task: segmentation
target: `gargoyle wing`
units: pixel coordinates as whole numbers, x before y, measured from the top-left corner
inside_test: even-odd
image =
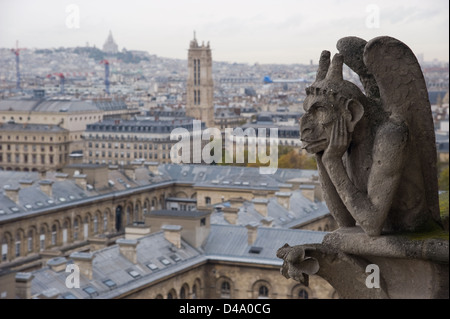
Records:
[[[410,48],[399,40],[386,36],[382,36],[370,40],[364,47],[363,61],[369,73],[373,75],[379,88],[382,108],[392,116],[397,116],[407,123],[409,130],[409,137],[413,150],[420,153],[421,168],[426,191],[426,199],[431,214],[436,221],[440,221],[438,198],[437,169],[437,157],[434,128],[427,88],[421,68],[414,54]]]
[[[344,63],[352,69],[355,73],[359,75],[360,80],[364,88],[367,97],[379,103],[380,96],[378,86],[373,75],[369,73],[368,69],[364,63],[363,58],[364,51],[367,41],[357,37],[351,36],[342,38],[338,41],[336,47],[339,51],[339,53],[343,55],[344,59]]]

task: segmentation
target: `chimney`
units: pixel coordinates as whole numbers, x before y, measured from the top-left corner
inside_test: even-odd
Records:
[[[136,180],[135,167],[133,166],[127,166],[126,168],[125,166],[124,172],[127,177],[134,181]]]
[[[261,222],[264,227],[272,227],[273,225],[274,218],[270,217],[266,217],[262,219]]]
[[[131,225],[125,227],[125,239],[138,239],[145,236],[150,234],[151,233],[151,229],[149,225],[145,225],[145,223],[140,223],[136,222]]]
[[[47,196],[52,197],[52,187],[53,181],[49,180],[42,180],[39,182],[40,188],[40,190],[46,194]]]
[[[235,225],[233,224],[236,224],[238,217],[239,208],[235,207],[225,207],[222,209],[224,218],[228,223]]]
[[[32,186],[33,182],[33,180],[27,180],[21,179],[23,180],[19,180],[20,187],[23,189],[27,187]]]
[[[93,271],[92,264],[94,256],[94,254],[93,253],[81,252],[75,252],[70,255],[71,260],[72,259],[73,259],[74,264],[78,266],[80,270],[80,274],[84,275],[85,276],[90,280],[92,280],[93,276]]]
[[[267,199],[254,199],[252,200],[255,210],[264,217],[267,217],[268,215],[268,211],[267,207],[269,200]]]
[[[66,173],[56,173],[55,176],[56,180],[59,181],[63,181],[67,179],[69,175]]]
[[[137,159],[133,161],[130,163],[131,167],[132,165],[134,169],[135,167],[135,169],[143,166],[144,162],[142,159]]]
[[[20,187],[14,187],[7,185],[5,185],[4,188],[4,192],[6,196],[16,204],[19,204],[19,195]]]
[[[228,200],[230,203],[231,207],[236,208],[238,208],[242,207],[242,206],[245,201],[245,199],[241,197],[239,198],[231,198]]]
[[[109,165],[108,168],[109,171],[114,171],[118,170],[119,166],[117,165]]]
[[[251,223],[250,223],[245,226],[247,229],[248,241],[248,245],[253,245],[256,240],[257,236],[258,224],[259,223],[253,222]]]
[[[36,297],[39,299],[56,299],[59,297],[60,293],[58,289],[54,288],[50,288],[50,289],[45,290]]]
[[[43,169],[39,171],[39,172],[40,177],[38,178],[42,179],[46,179],[46,171]]]
[[[300,183],[299,188],[303,196],[312,201],[323,201],[322,189],[320,185],[319,179],[317,175],[314,175],[309,178],[305,178],[300,181]]]
[[[254,191],[253,190],[253,195],[255,199],[267,199],[268,191],[258,190]]]
[[[159,163],[157,162],[145,162],[144,164],[150,172],[154,174],[155,175],[159,175],[159,173],[158,169]]]
[[[76,186],[77,185],[84,190],[86,190],[87,186],[87,175],[85,174],[78,174],[73,176],[74,180],[75,179]]]
[[[164,225],[162,228],[163,232],[164,230],[164,235],[165,239],[169,241],[171,243],[177,248],[181,248],[181,234],[182,226],[178,225]]]
[[[15,280],[16,294],[19,299],[31,299],[31,283],[34,277],[35,276],[30,273],[22,272],[18,272],[17,274],[16,272]]]
[[[290,209],[290,198],[292,195],[292,193],[290,192],[277,192],[275,193],[277,200],[278,204],[279,204],[283,207],[288,210]]]
[[[295,186],[292,184],[280,184],[279,186],[280,192],[290,192],[295,189]]]
[[[134,264],[137,264],[137,250],[138,240],[136,239],[120,239],[116,240],[117,245],[118,243],[120,253],[124,256],[130,261]]]
[[[53,271],[58,272],[65,271],[67,263],[67,259],[64,257],[55,257],[48,260],[47,264]]]

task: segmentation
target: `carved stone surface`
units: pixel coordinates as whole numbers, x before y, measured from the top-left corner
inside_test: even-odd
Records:
[[[355,37],[349,37],[339,40],[337,46],[340,53],[335,55],[330,64],[330,52],[322,51],[316,81],[306,90],[307,96],[303,104],[305,112],[300,124],[302,142],[305,150],[316,155],[320,179],[327,205],[340,227],[351,227],[358,223],[369,236],[377,236],[384,232],[415,231],[431,224],[442,225],[439,214],[435,140],[433,123],[428,95],[421,68],[411,50],[402,42],[386,36],[376,38],[368,42]],[[365,91],[365,95],[355,84],[343,79],[342,70],[344,62],[359,75]]]
[[[341,298],[361,299],[412,298],[426,299],[449,298],[449,271],[448,267],[449,255],[449,240],[435,239],[412,240],[404,236],[392,235],[375,237],[370,237],[358,227],[351,228],[342,228],[325,236],[321,244],[309,245],[305,247],[301,245],[291,247],[287,244],[278,250],[277,256],[284,260],[281,272],[285,277],[293,279],[307,285],[307,281],[298,280],[298,278],[306,279],[309,274],[314,274],[328,281],[336,290]],[[379,287],[372,287],[367,285],[371,273],[366,271],[369,265],[376,265],[379,270]],[[312,260],[318,263],[319,267],[315,266],[312,273],[310,267],[304,267],[305,261]]]
[[[291,278],[307,285],[309,275],[314,274],[326,279],[336,290],[341,298],[449,298],[448,272],[449,248],[448,234],[446,239],[415,239],[410,235],[420,231],[443,230],[439,211],[437,177],[437,157],[431,108],[422,71],[412,51],[403,43],[391,37],[384,36],[375,38],[368,42],[355,37],[346,37],[337,42],[338,53],[330,60],[330,52],[322,51],[315,82],[306,89],[307,96],[303,104],[305,112],[300,122],[301,140],[306,151],[316,155],[321,185],[327,205],[340,228],[326,235],[321,244],[291,247],[287,244],[278,250],[277,256],[284,261],[281,272],[286,278]],[[343,63],[359,75],[364,93],[354,84],[343,79]],[[374,267],[374,275],[378,280],[375,288],[368,280],[370,267]]]

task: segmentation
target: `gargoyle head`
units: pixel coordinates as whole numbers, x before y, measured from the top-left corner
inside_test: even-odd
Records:
[[[306,252],[308,249],[301,246],[297,246],[291,247],[286,243],[283,247],[279,248],[277,252],[277,257],[284,260],[283,265],[281,269],[281,274],[287,279],[291,278],[307,286],[308,286],[309,282],[309,276],[318,272],[319,268],[319,264],[316,258],[306,256]]]
[[[330,51],[323,51],[320,58],[319,67],[315,81],[310,87],[306,88],[307,96],[303,104],[305,112],[300,121],[301,136],[301,140],[306,151],[312,154],[321,152],[325,150],[329,143],[332,131],[333,125],[342,115],[345,119],[348,132],[352,133],[356,125],[362,117],[364,113],[364,108],[367,103],[367,98],[356,85],[343,79],[342,71],[343,65],[343,56],[339,54],[335,55],[330,65]]]

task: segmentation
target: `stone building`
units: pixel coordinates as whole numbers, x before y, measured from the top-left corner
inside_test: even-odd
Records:
[[[275,256],[277,244],[281,244],[286,240],[291,240],[300,244],[319,242],[325,233],[308,231],[248,226],[234,226],[210,225],[208,212],[171,213],[168,219],[162,220],[167,211],[153,212],[160,217],[162,224],[155,223],[154,219],[149,220],[151,233],[140,237],[128,237],[135,232],[134,227],[127,228],[125,238],[117,240],[115,245],[95,251],[82,253],[76,252],[67,257],[57,257],[50,259],[44,268],[28,273],[20,273],[16,275],[16,286],[23,287],[23,278],[28,278],[29,284],[18,296],[24,298],[49,298],[78,299],[100,298],[165,299],[183,299],[212,298],[217,299],[298,298],[304,299],[315,298],[335,298],[334,290],[321,278],[311,276],[309,288],[292,280],[280,284],[279,279],[280,262]],[[70,288],[64,284],[68,274],[64,269],[72,262],[80,267],[80,288]]]
[[[185,129],[192,134],[194,129],[194,125],[192,121],[187,119],[183,120],[161,121],[153,120],[136,120],[125,121],[124,120],[106,120],[96,123],[87,125],[87,129],[83,136],[85,141],[84,145],[83,160],[85,163],[127,165],[137,160],[150,161],[161,163],[171,163],[170,153],[172,146],[178,142],[178,139],[170,139],[171,133],[176,129]],[[195,151],[190,142],[190,151],[191,155]],[[201,123],[199,128],[202,128]]]
[[[10,123],[0,124],[0,170],[34,171],[51,170],[56,170],[60,169],[67,163],[70,146],[70,138],[68,130],[55,125],[37,124],[29,124],[25,123],[21,124]]]
[[[48,98],[40,96],[35,96],[31,98],[11,99],[0,101],[0,120],[2,123],[35,124],[58,126],[68,131],[69,153],[83,149],[83,141],[81,137],[88,123],[94,123],[102,119],[104,112],[91,102],[87,101],[58,98]]]
[[[198,43],[194,32],[194,39],[190,42],[190,46],[188,52],[188,73],[186,99],[186,116],[200,120],[205,123],[207,127],[214,127],[214,87],[212,73],[212,60],[211,49],[209,43],[205,46],[203,42],[201,46]]]
[[[88,101],[73,99],[66,99],[62,97],[50,98],[40,95],[35,92],[35,96],[31,98],[10,99],[0,101],[0,139],[0,165],[3,169],[22,170],[26,171],[46,169],[59,169],[70,162],[69,154],[81,154],[84,149],[83,135],[87,125],[101,121],[105,118],[113,118],[117,119],[129,117],[137,111],[129,108],[123,101],[105,100]]]
[[[288,170],[279,170],[271,183],[262,186],[259,180],[253,180],[247,185],[235,186],[233,197],[228,201],[234,206],[226,207],[227,203],[217,198],[222,207],[212,204],[205,203],[205,196],[218,192],[217,186],[210,185],[212,191],[207,193],[205,181],[222,176],[241,176],[245,179],[254,175],[255,168],[162,164],[147,162],[137,162],[129,166],[87,164],[69,165],[60,172],[48,172],[45,176],[36,172],[1,171],[0,185],[4,191],[0,195],[0,270],[6,277],[0,279],[11,284],[25,284],[28,277],[19,275],[13,282],[11,272],[33,272],[55,262],[54,258],[64,258],[70,261],[72,253],[91,253],[114,246],[117,240],[124,237],[135,239],[163,231],[171,231],[173,236],[179,230],[182,239],[196,248],[205,237],[208,226],[208,238],[228,227],[239,236],[247,237],[246,225],[250,225],[249,232],[259,224],[257,238],[268,229],[288,231],[277,233],[280,240],[284,240],[282,234],[290,234],[291,228],[324,230],[329,215],[317,200],[310,201],[311,196],[300,189],[298,182],[288,185],[287,180],[312,179],[314,171]],[[247,267],[249,279],[259,269],[270,268],[274,278],[279,272],[279,266],[274,255],[270,265],[250,263],[254,268],[239,262],[242,253],[247,257],[256,255],[247,251],[251,247],[237,245],[242,251],[231,260],[217,260],[205,253],[198,258],[214,261],[216,271],[220,269],[221,277],[233,280],[229,285],[240,284],[243,279],[236,279],[236,267]],[[161,296],[167,298],[170,289],[175,289],[177,297],[182,295],[178,279],[174,282],[169,278],[179,278],[185,274],[181,268],[171,268],[166,279],[148,282],[149,286],[160,287]],[[230,290],[233,298],[247,298],[251,289],[242,287]],[[280,299],[298,293],[286,286],[284,292],[271,295]],[[258,199],[265,194],[267,202],[267,212],[261,211]],[[197,292],[198,296],[207,297],[220,296],[211,290]],[[5,284],[5,293],[9,299],[14,288]],[[142,290],[141,296],[152,298],[158,295]],[[311,287],[310,297],[324,297]],[[202,287],[210,287],[209,279],[202,278]],[[196,292],[192,290],[194,281],[189,281],[190,295]],[[240,194],[246,197],[250,194],[247,202],[236,196]],[[178,225],[166,229],[165,225]],[[326,289],[328,298],[332,292]],[[125,297],[130,291],[119,296]],[[211,267],[209,261],[205,267]],[[287,195],[289,189],[293,194]],[[218,252],[216,248],[209,250]]]

